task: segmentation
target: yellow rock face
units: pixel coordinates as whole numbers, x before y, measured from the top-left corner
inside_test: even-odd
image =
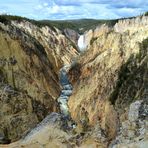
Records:
[[[116,24],[114,28],[111,28],[103,26],[93,31],[95,32],[89,31],[87,36],[87,32],[85,35],[87,40],[94,38],[88,46],[86,53],[84,53],[73,67],[69,73],[69,76],[74,87],[73,94],[69,100],[69,108],[72,118],[79,123],[83,124],[82,120],[84,120],[90,125],[95,125],[99,121],[101,125],[101,128],[105,130],[110,140],[115,137],[118,125],[117,114],[113,106],[111,105],[110,100],[111,96],[114,91],[119,80],[118,74],[122,66],[134,56],[136,57],[141,51],[140,44],[145,39],[148,37],[148,30],[147,28],[148,24],[147,17],[143,17],[141,18],[121,21]],[[124,106],[127,107],[129,103],[125,103]],[[73,75],[78,72],[78,75]],[[120,27],[124,29],[119,30]],[[112,98],[113,101],[116,98]],[[118,100],[122,101],[122,98]],[[136,23],[139,19],[138,24]],[[122,97],[125,95],[123,93]],[[117,106],[119,106],[119,102]],[[121,104],[122,110],[123,108]]]
[[[0,94],[0,105],[2,106],[0,112],[0,133],[6,135],[12,142],[20,138],[40,121],[49,113],[54,111],[58,112],[59,108],[56,100],[60,93],[61,87],[59,81],[59,70],[63,64],[70,63],[72,56],[77,56],[77,51],[72,47],[71,43],[65,36],[61,34],[59,30],[55,31],[52,30],[48,27],[39,28],[30,23],[25,22],[19,23],[14,22],[10,25],[0,24],[1,29],[0,32]],[[26,28],[26,30],[23,29]]]

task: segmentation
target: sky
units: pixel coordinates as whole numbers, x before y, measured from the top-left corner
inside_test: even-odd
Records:
[[[129,17],[139,15],[147,11],[148,11],[148,0],[0,0],[0,14],[5,14],[17,15],[33,19],[40,20],[46,19],[53,20],[77,19],[85,18],[102,19],[113,19],[125,17]]]

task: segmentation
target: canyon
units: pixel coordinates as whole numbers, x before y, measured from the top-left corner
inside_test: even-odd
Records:
[[[126,147],[133,148],[146,148],[148,144],[148,28],[148,16],[143,15],[132,18],[118,20],[114,25],[109,25],[104,23],[100,24],[94,28],[86,30],[81,34],[76,30],[70,28],[66,28],[62,30],[54,26],[43,25],[41,26],[31,21],[23,19],[19,20],[13,19],[9,21],[4,19],[0,20],[0,104],[1,108],[0,113],[0,147],[15,148],[25,147],[36,148],[44,147],[61,148],[122,148]]]

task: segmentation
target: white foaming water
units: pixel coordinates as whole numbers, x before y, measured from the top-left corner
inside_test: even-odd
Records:
[[[60,82],[63,88],[61,92],[61,94],[58,99],[59,105],[60,103],[60,107],[61,113],[65,116],[69,116],[68,100],[72,93],[72,86],[69,81],[68,78],[67,74],[67,70],[70,68],[69,65],[65,65],[65,67],[64,65],[62,69],[61,67],[60,74]]]
[[[79,39],[78,40],[78,46],[80,51],[84,51],[85,49],[84,36],[85,35],[80,35]]]

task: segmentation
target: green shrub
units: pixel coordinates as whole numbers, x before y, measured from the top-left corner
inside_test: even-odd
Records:
[[[146,11],[145,16],[148,16],[148,12],[147,13]]]
[[[97,37],[94,38],[94,37],[90,40],[90,44],[91,46],[94,42],[95,41],[97,40]]]
[[[9,21],[5,16],[1,15],[0,16],[0,22],[5,24],[5,25],[9,23]]]

